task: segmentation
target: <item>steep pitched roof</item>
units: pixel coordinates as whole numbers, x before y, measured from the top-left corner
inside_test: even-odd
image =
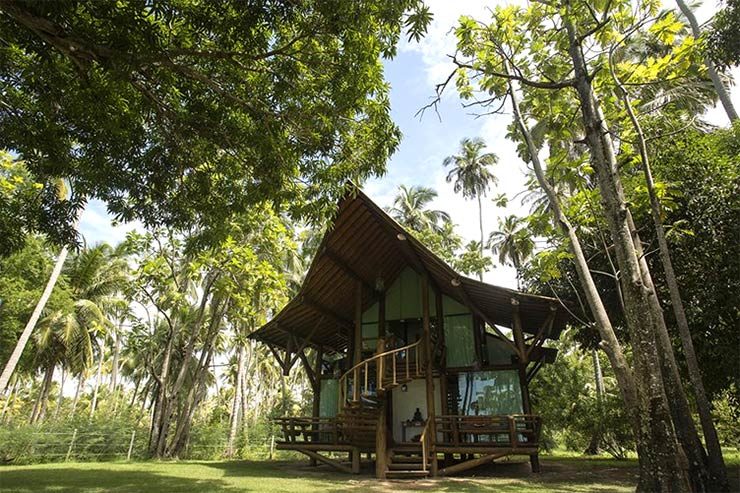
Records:
[[[355,287],[359,281],[364,284],[362,306],[364,311],[376,301],[375,282],[380,278],[389,287],[406,265],[421,273],[428,273],[431,286],[466,306],[488,323],[511,327],[513,315],[512,300],[516,300],[524,331],[534,335],[543,327],[547,327],[549,338],[556,338],[569,320],[569,314],[556,299],[522,292],[488,284],[460,275],[416,239],[357,188],[352,187],[339,204],[335,219],[325,235],[298,294],[273,319],[249,336],[278,348],[286,348],[291,334],[304,340],[310,346],[322,345],[325,349],[339,351],[347,347],[348,337],[352,330],[355,307]]]

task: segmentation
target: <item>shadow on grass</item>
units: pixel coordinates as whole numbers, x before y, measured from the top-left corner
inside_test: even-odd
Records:
[[[373,464],[363,463],[362,473],[358,475],[340,473],[326,466],[312,467],[305,461],[250,462],[246,461],[218,462],[202,462],[197,465],[222,470],[225,477],[245,477],[278,478],[286,480],[297,479],[320,482],[327,493],[354,492],[384,492],[388,491],[405,492],[423,491],[446,492],[491,492],[504,493],[511,492],[552,491],[573,493],[627,491],[633,491],[637,479],[635,464],[628,461],[618,464],[612,464],[607,461],[543,460],[541,474],[532,474],[528,461],[505,461],[474,469],[450,478],[425,479],[413,481],[382,481],[375,478]]]
[[[251,491],[244,488],[237,488],[220,480],[205,480],[176,477],[137,470],[126,471],[94,468],[88,469],[76,468],[31,469],[0,470],[0,490],[4,493],[73,492],[88,491],[125,492],[160,492],[164,493],[190,491],[226,492],[243,491]]]

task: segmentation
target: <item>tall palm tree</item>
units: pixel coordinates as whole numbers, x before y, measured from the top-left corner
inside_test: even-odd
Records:
[[[494,255],[498,255],[499,262],[504,265],[509,264],[513,265],[517,273],[517,286],[520,287],[520,270],[523,263],[532,254],[534,247],[534,243],[530,236],[529,232],[524,228],[524,219],[511,214],[503,222],[499,220],[499,230],[491,233],[488,240],[488,246]]]
[[[491,173],[490,168],[498,162],[498,157],[493,153],[482,153],[486,145],[482,138],[464,138],[460,143],[460,153],[446,157],[443,162],[444,167],[452,166],[445,180],[449,183],[454,181],[454,193],[462,193],[464,198],[477,198],[479,213],[480,245],[480,253],[483,257],[484,234],[482,216],[482,199],[491,185],[497,183],[496,177]],[[484,276],[481,269],[479,275],[481,282]]]
[[[430,188],[421,186],[414,186],[408,187],[401,185],[393,202],[393,206],[387,210],[392,217],[405,226],[417,231],[422,231],[426,229],[430,229],[437,232],[441,232],[445,223],[451,222],[449,214],[440,210],[433,210],[427,209],[428,204],[437,197],[437,192]]]
[[[59,278],[68,255],[68,245],[63,245],[56,259],[56,261],[44,290],[18,340],[14,349],[3,370],[0,374],[0,393],[4,392],[28,342],[38,322],[41,317],[58,279]],[[51,184],[55,187],[60,199],[66,199],[69,189],[64,180],[58,179]],[[74,222],[73,228],[77,228],[77,221]]]

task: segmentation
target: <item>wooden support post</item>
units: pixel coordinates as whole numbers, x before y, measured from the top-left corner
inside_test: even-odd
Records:
[[[387,435],[386,412],[386,405],[385,400],[383,400],[378,414],[378,418],[376,436],[376,477],[380,479],[386,479],[387,463]]]
[[[431,436],[431,447],[433,454],[433,458],[431,466],[431,475],[435,477],[437,470],[437,464],[436,455],[434,449],[436,438],[434,392],[432,346],[431,339],[429,296],[429,284],[428,273],[422,276],[421,288],[422,304],[422,316],[425,358],[425,370],[427,413],[427,419],[430,420],[429,429]]]
[[[351,452],[352,462],[351,473],[354,474],[359,474],[360,472],[360,467],[361,453],[359,449],[355,449]]]
[[[378,294],[379,297],[378,302],[378,338],[386,338],[386,297],[384,291],[380,291]]]
[[[355,306],[353,346],[353,352],[352,365],[359,363],[362,359],[362,306],[363,284],[358,281],[355,288]]]
[[[302,450],[304,449],[298,451],[303,453],[311,458],[311,462],[319,461],[336,469],[341,472],[348,473],[354,473],[354,471],[348,467],[336,460],[330,459],[321,455],[315,451],[311,450]]]
[[[321,374],[323,358],[323,347],[319,346],[316,351],[316,357],[315,366],[312,372],[313,374],[311,381],[313,389],[312,416],[314,418],[318,418],[320,413],[321,385]],[[313,440],[319,442],[319,434],[320,432],[318,423],[314,423],[312,427],[313,429]],[[318,465],[316,457],[311,457],[310,465],[314,467]],[[307,372],[309,372],[311,368],[307,368]]]
[[[506,455],[506,453],[499,453],[497,454],[492,454],[483,456],[479,458],[466,461],[440,470],[438,475],[447,476],[470,469],[495,460]]]
[[[518,355],[521,362],[526,365],[528,356],[525,347],[524,336],[519,310],[519,301],[515,298],[511,298],[512,309],[513,331],[514,339]]]
[[[293,360],[292,358],[294,343],[294,339],[291,333],[288,339],[286,346],[284,362],[283,371],[283,376],[289,376]]]
[[[526,367],[528,363],[529,352],[525,350],[523,331],[519,309],[519,301],[512,297],[511,301],[513,310],[512,316],[513,320],[513,330],[515,342],[520,358],[518,369],[522,399],[522,405],[524,414],[530,415],[532,412],[526,371]],[[533,473],[539,472],[540,468],[539,463],[538,453],[530,454],[530,461]],[[512,439],[517,438],[513,435]],[[554,319],[554,315],[550,316]]]

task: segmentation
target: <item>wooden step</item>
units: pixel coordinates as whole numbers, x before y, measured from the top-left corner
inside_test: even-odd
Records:
[[[394,463],[405,463],[407,464],[422,463],[422,457],[419,455],[410,456],[412,455],[393,455],[390,460]]]
[[[421,454],[422,450],[421,444],[418,442],[413,443],[405,443],[394,445],[391,449],[391,453],[405,453],[403,454],[414,453]]]
[[[423,470],[389,470],[385,472],[388,479],[415,479],[427,477],[429,476],[429,471]]]
[[[398,463],[394,462],[388,464],[388,470],[397,470],[404,471],[404,470],[408,471],[423,470],[423,465],[421,462],[417,463]]]

